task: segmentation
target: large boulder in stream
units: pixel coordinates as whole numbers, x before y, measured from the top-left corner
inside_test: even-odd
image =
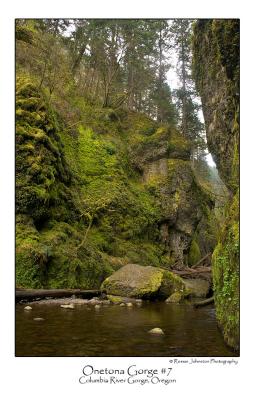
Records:
[[[182,279],[176,275],[166,270],[150,266],[142,266],[135,264],[127,264],[114,273],[103,282],[101,288],[109,294],[120,296],[142,298],[166,298],[176,291],[183,290],[185,287]]]
[[[185,287],[189,293],[190,297],[206,298],[209,293],[211,287],[211,283],[206,280],[200,279],[184,279],[183,282],[184,280]]]

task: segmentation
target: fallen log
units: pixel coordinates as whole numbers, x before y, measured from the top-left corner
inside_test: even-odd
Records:
[[[20,290],[16,290],[15,294],[16,302],[20,301],[21,300],[27,300],[40,299],[48,297],[54,298],[65,297],[71,297],[72,295],[79,296],[83,298],[90,299],[96,296],[98,296],[102,294],[101,290],[93,290],[71,289],[22,289],[18,289]]]
[[[204,273],[211,273],[211,267],[204,267],[199,269],[193,270],[194,269],[184,270],[180,270],[182,271],[176,270],[172,270],[170,271],[180,276],[189,275],[199,274]]]
[[[211,257],[211,253],[209,253],[206,255],[197,262],[197,263],[190,267],[192,269],[193,269],[197,268],[201,266],[200,264],[206,260],[210,255]]]
[[[209,298],[199,302],[194,303],[193,306],[193,307],[197,308],[201,307],[214,303],[214,297],[211,297]]]

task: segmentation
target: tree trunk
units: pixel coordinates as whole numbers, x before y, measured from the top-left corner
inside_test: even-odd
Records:
[[[163,67],[162,63],[163,59],[162,44],[162,31],[160,28],[159,37],[159,79],[158,94],[160,99],[162,98],[162,94],[163,78]],[[163,120],[162,109],[159,105],[157,108],[157,120],[158,122],[162,122]]]
[[[182,39],[181,45],[181,49],[182,77],[182,88],[183,92],[182,97],[182,133],[186,136],[188,135],[187,128],[187,102],[186,83],[186,67],[185,63],[184,44]]]
[[[28,300],[32,301],[34,299],[41,299],[47,297],[52,297],[54,298],[70,296],[75,295],[81,296],[83,298],[91,298],[97,296],[101,294],[101,290],[93,290],[71,289],[34,289],[36,290],[30,289],[18,289],[20,290],[16,290],[15,296],[16,300],[16,302],[22,300]]]
[[[83,45],[80,50],[77,57],[76,58],[73,64],[72,71],[72,72],[74,75],[79,66],[81,62],[83,56],[86,49],[87,43]]]
[[[189,268],[194,269],[202,265],[200,264],[205,261],[205,260],[209,258],[210,255],[211,257],[211,253],[209,253],[203,257],[194,265]]]

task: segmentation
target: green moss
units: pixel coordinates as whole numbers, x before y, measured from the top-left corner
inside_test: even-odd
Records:
[[[157,124],[144,114],[135,112],[129,112],[123,120],[123,130],[125,130],[129,139],[131,142],[139,140],[143,140],[143,139],[152,135],[156,132]],[[162,132],[158,132],[159,135]]]
[[[238,189],[239,185],[239,145],[236,140],[236,142],[234,144],[233,152],[232,165],[232,169],[231,174],[232,178],[231,185],[235,190],[236,191]],[[238,132],[239,132],[239,125],[238,122],[236,126],[234,125],[233,129]],[[238,135],[235,136],[238,137]]]
[[[144,267],[137,265],[127,265],[125,266],[103,282],[101,288],[111,294],[123,296],[143,298],[149,298],[155,296],[165,298],[177,291],[184,291],[185,287],[182,279],[169,271],[160,268]]]
[[[188,264],[191,266],[197,263],[201,258],[201,254],[199,246],[197,242],[193,239],[191,243],[190,250],[189,248],[188,260]]]
[[[233,197],[226,209],[226,219],[221,230],[218,244],[213,252],[213,276],[217,319],[227,343],[234,348],[239,348],[239,200],[238,196],[239,178],[239,19],[218,20],[199,20],[194,25],[193,48],[193,75],[203,104],[209,149],[214,154],[218,169],[223,180],[232,193]],[[215,93],[215,97],[211,97],[211,93]]]
[[[238,188],[239,176],[239,20],[235,19],[219,20],[215,19],[213,20],[199,20],[194,24],[193,47],[193,75],[202,101],[204,112],[208,146],[216,161],[218,170],[224,182],[234,194]],[[214,96],[210,95],[214,92]]]
[[[168,146],[168,151],[169,157],[174,158],[190,159],[191,145],[191,143],[182,135],[178,132],[173,129],[172,128]]]
[[[111,303],[119,305],[118,304],[124,303],[123,302],[123,297],[110,295],[107,295],[107,299],[110,300]]]
[[[213,254],[212,262],[213,264],[213,278],[217,318],[225,339],[229,345],[237,349],[239,346],[239,222],[239,199],[238,194],[233,199],[232,203],[229,205],[227,218],[222,231],[220,240]]]
[[[168,162],[168,171],[170,179],[173,178],[183,175],[183,170],[190,170],[190,163],[191,162],[180,159],[169,159]]]
[[[183,179],[183,168],[186,172],[186,163],[175,159],[175,168],[169,180],[150,183],[144,183],[134,164],[134,159],[141,157],[148,151],[148,157],[154,148],[156,156],[163,149],[167,157],[169,139],[176,148],[186,149],[186,143],[170,127],[161,125],[142,114],[123,111],[114,112],[110,109],[101,109],[76,96],[71,97],[67,105],[61,100],[56,98],[51,104],[37,86],[36,82],[27,76],[18,76],[17,85],[17,214],[29,216],[33,229],[28,227],[28,221],[22,222],[21,229],[28,234],[29,246],[25,243],[26,239],[23,235],[17,243],[17,276],[19,284],[29,287],[74,288],[95,288],[100,286],[101,282],[115,270],[129,262],[154,266],[169,265],[169,260],[165,254],[165,249],[160,240],[159,228],[162,215],[160,200],[162,186],[176,184]],[[172,197],[176,209],[180,207],[183,193],[176,189]],[[136,152],[140,145],[141,155]],[[173,181],[176,172],[178,179]]]
[[[160,288],[159,295],[165,298],[177,291],[184,290],[185,288],[183,281],[180,277],[173,273],[169,271],[163,270],[163,274],[161,286]]]
[[[180,303],[183,299],[184,298],[183,293],[179,291],[180,292],[176,291],[178,292],[175,292],[168,297],[170,298],[167,298],[166,302],[169,303]]]
[[[36,232],[36,238],[27,246],[24,238],[17,242],[17,277],[19,284],[30,287],[98,287],[99,283],[112,272],[111,261],[119,258],[136,262],[160,265],[161,246],[153,243],[158,234],[159,208],[153,196],[141,185],[129,164],[125,142],[116,133],[119,129],[119,118],[106,118],[107,110],[100,116],[93,116],[93,110],[81,102],[80,107],[86,111],[86,118],[91,114],[90,122],[91,128],[76,125],[76,134],[67,129],[29,77],[21,76],[17,81],[17,182],[17,215],[28,215],[38,229],[34,228]],[[43,253],[45,245],[51,254],[43,259],[43,268],[39,269],[30,255]],[[155,124],[149,119],[144,117],[136,119],[133,114],[135,131],[140,132],[142,128],[141,118],[147,126]],[[107,122],[103,132],[96,132],[94,121],[101,118]],[[80,246],[86,234],[88,239]],[[26,222],[21,228],[26,232]],[[90,220],[93,224],[87,232]],[[112,268],[117,268],[114,260]],[[32,238],[30,231],[27,238]]]
[[[152,296],[157,291],[160,286],[162,277],[162,272],[155,269],[155,273],[148,278],[143,284],[135,287],[126,287],[120,283],[115,281],[108,278],[105,280],[101,286],[101,290],[105,290],[110,294],[123,296],[140,298]]]
[[[17,103],[19,107],[16,112],[17,113],[16,128],[17,137],[16,156],[16,171],[17,175],[16,184],[16,198],[17,212],[23,214],[27,214],[33,217],[35,221],[48,218],[50,217],[50,205],[56,203],[64,203],[63,198],[68,196],[68,189],[64,186],[69,184],[71,177],[71,173],[67,166],[59,140],[58,131],[51,116],[51,113],[45,101],[36,88],[35,84],[27,77],[22,76],[17,78]]]

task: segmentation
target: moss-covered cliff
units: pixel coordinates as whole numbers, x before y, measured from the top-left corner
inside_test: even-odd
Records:
[[[170,267],[174,264],[182,265],[188,262],[188,255],[194,233],[199,222],[206,213],[211,204],[210,200],[197,183],[189,161],[189,144],[173,127],[160,125],[143,114],[99,108],[89,105],[84,99],[76,97],[69,100],[69,111],[78,110],[81,119],[66,120],[63,108],[58,108],[58,98],[51,105],[33,77],[19,73],[17,77],[17,122],[16,169],[17,173],[16,190],[16,246],[16,271],[17,285],[25,287],[81,287],[86,288],[99,287],[104,278],[114,270],[129,262],[147,265]]]
[[[235,348],[239,348],[239,196],[238,192],[239,182],[239,20],[199,20],[194,26],[193,49],[193,71],[199,93],[201,97],[209,149],[213,155],[222,179],[231,192],[231,198],[226,208],[226,219],[220,235],[219,241],[213,255],[213,275],[216,309],[217,318],[225,339],[228,344]]]
[[[171,124],[158,123],[144,114],[119,107],[112,108],[102,107],[101,99],[87,94],[85,86],[81,90],[72,65],[73,52],[65,43],[67,39],[42,28],[35,20],[18,22],[16,33],[17,84],[16,89],[16,277],[18,286],[37,288],[98,288],[103,280],[115,270],[128,263],[132,263],[157,267],[180,268],[196,261],[205,250],[199,249],[198,226],[201,232],[201,221],[208,222],[212,202],[197,180],[190,162],[190,142]],[[89,69],[84,76],[101,80]],[[95,91],[103,89],[98,82],[95,86]]]
[[[238,187],[239,171],[239,20],[200,20],[194,25],[193,48],[193,72],[196,83],[202,102],[203,112],[205,120],[207,139],[209,149],[213,156],[222,179],[231,191],[235,191]]]

